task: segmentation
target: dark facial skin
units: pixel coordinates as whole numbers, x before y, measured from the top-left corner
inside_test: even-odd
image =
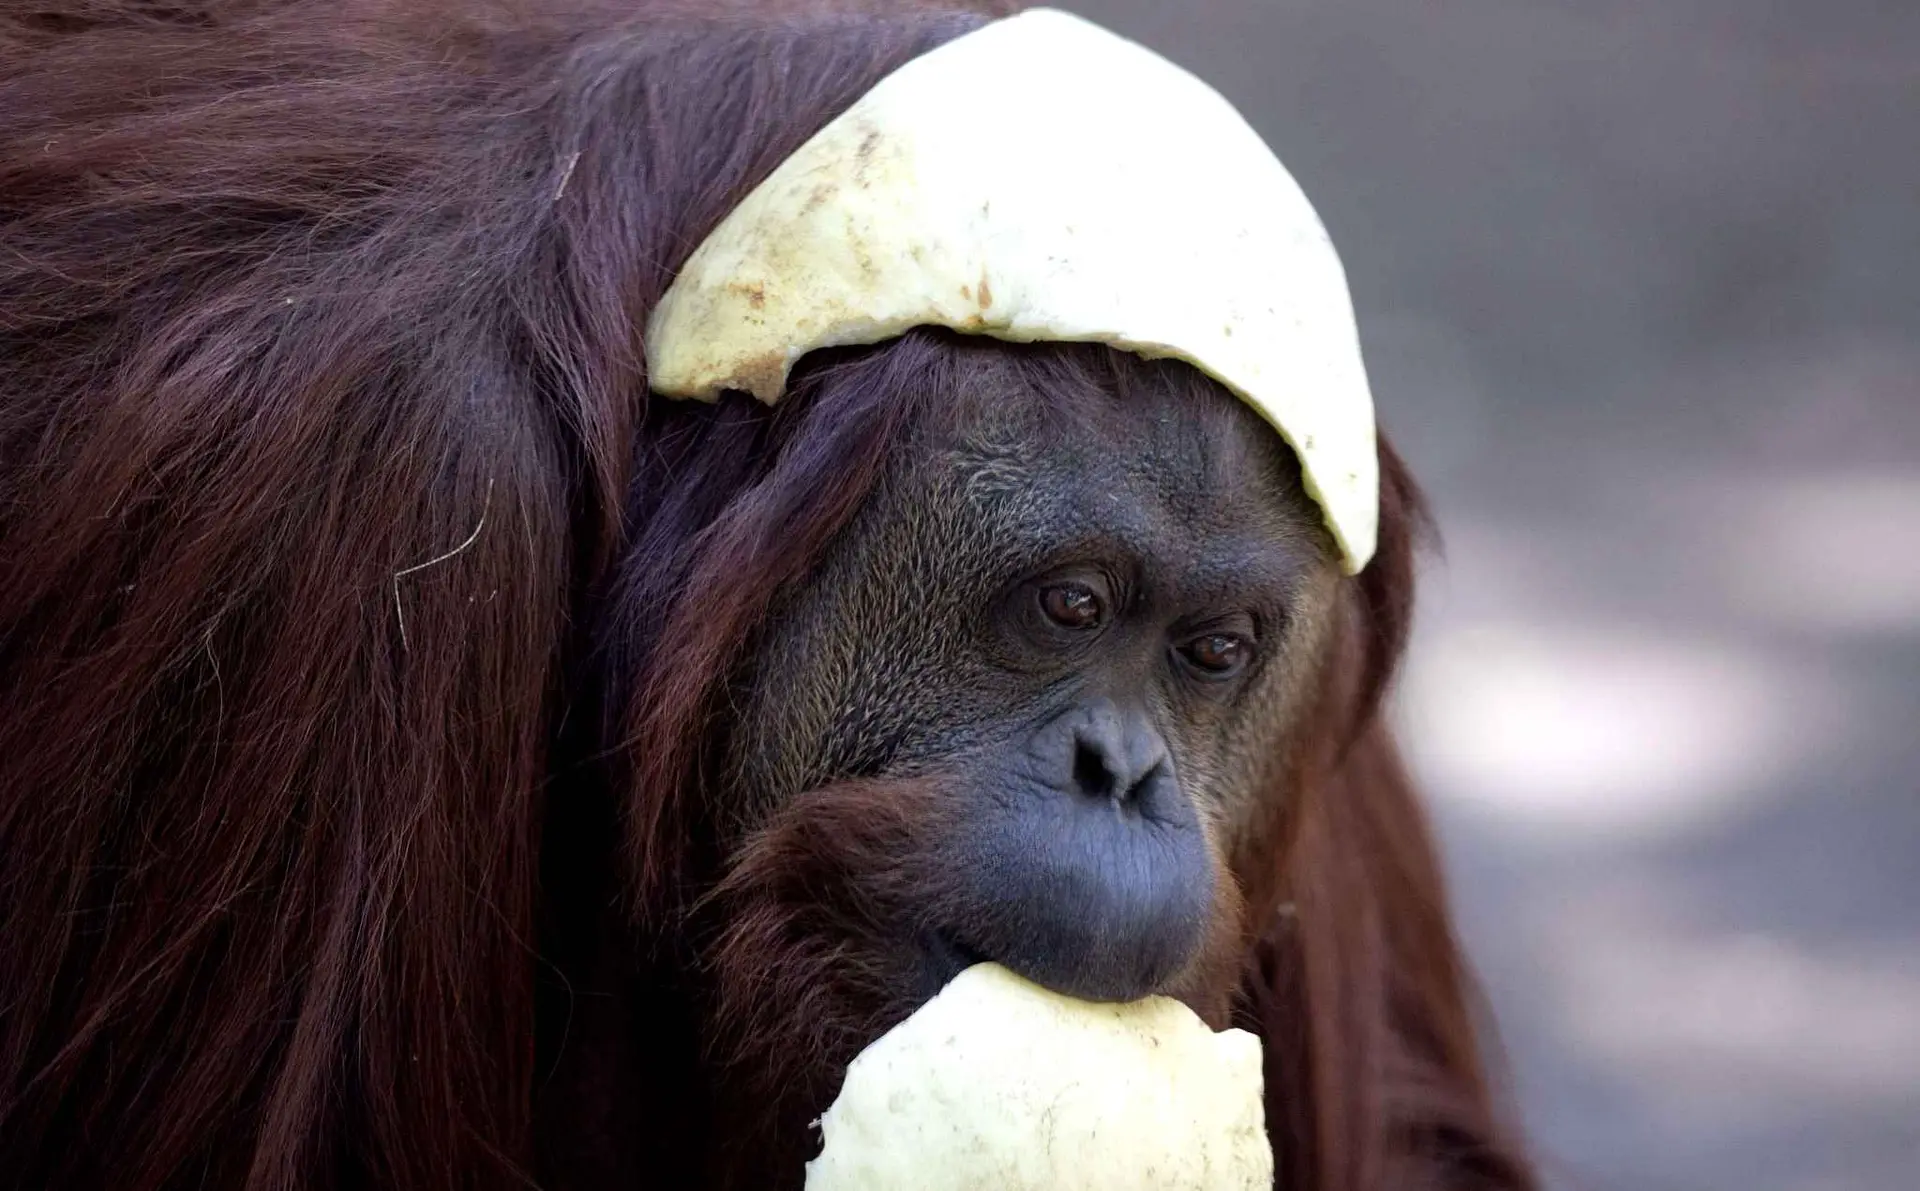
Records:
[[[931,991],[967,963],[990,958],[1063,993],[1109,1001],[1188,989],[1213,932],[1233,929],[1237,900],[1225,858],[1265,814],[1329,635],[1339,567],[1285,442],[1250,409],[1177,363],[1105,365],[1094,348],[1075,365],[1021,366],[1004,345],[963,346],[965,389],[889,468],[885,481],[809,582],[780,602],[737,703],[741,716],[728,771],[741,838],[804,793],[852,779],[934,781],[945,824],[937,846],[915,858],[939,904],[890,926]]]

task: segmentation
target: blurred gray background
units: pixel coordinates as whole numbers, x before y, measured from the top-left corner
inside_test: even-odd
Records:
[[[1400,713],[1439,820],[1467,938],[1499,1022],[1518,1104],[1554,1187],[1587,1191],[1914,1191],[1920,1187],[1920,0],[1065,0],[1070,6],[1195,68],[1236,102],[1288,162],[1324,215],[1347,263],[1382,416],[1434,498],[1447,548],[1431,569]]]

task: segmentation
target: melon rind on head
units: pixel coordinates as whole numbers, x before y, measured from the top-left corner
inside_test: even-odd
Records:
[[[1273,1177],[1272,1151],[1263,1125],[1261,1044],[1244,1030],[1212,1031],[1183,1003],[1159,996],[1123,1005],[1085,1002],[1047,991],[992,963],[964,971],[914,1015],[869,1046],[850,1064],[841,1093],[820,1121],[825,1148],[806,1168],[806,1191],[1269,1191]]]
[[[878,343],[929,324],[1012,341],[1088,341],[1192,363],[1250,403],[1292,446],[1350,573],[1362,569],[1375,547],[1379,479],[1373,413],[1346,276],[1322,223],[1294,179],[1249,124],[1211,87],[1159,55],[1067,13],[1037,8],[970,32],[903,65],[803,145],[737,207],[696,250],[648,321],[646,345],[651,388],[666,396],[711,399],[731,388],[774,402],[800,357],[822,347]]]

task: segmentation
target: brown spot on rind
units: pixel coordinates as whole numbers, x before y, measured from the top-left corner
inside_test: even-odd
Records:
[[[835,189],[831,184],[823,183],[814,187],[809,194],[799,213],[803,217],[811,214],[824,205],[833,194]]]
[[[747,392],[765,404],[772,405],[784,391],[789,366],[782,353],[773,353],[756,360],[742,362],[733,369],[730,375],[717,386],[720,390],[735,390]]]
[[[882,137],[881,131],[871,128],[863,137],[856,149],[856,164],[854,174],[856,183],[864,189],[870,185],[869,176],[875,154]]]
[[[991,306],[993,299],[989,279],[984,273],[978,285],[978,302],[983,310]]]

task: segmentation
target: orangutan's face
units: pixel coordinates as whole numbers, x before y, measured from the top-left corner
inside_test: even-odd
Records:
[[[831,816],[834,798],[914,804],[913,842],[885,860],[905,896],[872,895],[838,942],[894,970],[910,955],[923,993],[975,959],[992,959],[1059,991],[1098,1000],[1187,988],[1214,932],[1232,932],[1239,899],[1224,861],[1271,796],[1327,641],[1339,567],[1285,442],[1251,410],[1180,364],[1148,364],[1098,347],[1031,354],[987,343],[952,345],[956,391],[906,451],[809,581],[778,602],[741,700],[728,810],[743,846],[763,847],[799,814]]]

